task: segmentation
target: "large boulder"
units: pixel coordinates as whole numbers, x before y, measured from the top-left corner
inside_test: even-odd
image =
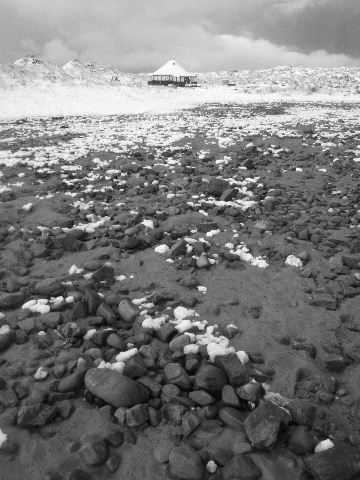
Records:
[[[149,399],[149,392],[146,387],[134,380],[127,377],[116,371],[108,369],[99,369],[93,368],[88,370],[85,376],[85,386],[93,395],[103,400],[107,403],[117,408],[122,407],[128,408],[141,403],[146,403]]]

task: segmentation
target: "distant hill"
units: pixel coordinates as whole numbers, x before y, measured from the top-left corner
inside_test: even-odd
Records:
[[[213,86],[220,85],[235,88],[245,93],[278,93],[295,92],[331,94],[333,92],[345,95],[360,95],[360,68],[353,67],[317,68],[286,66],[260,70],[239,70],[203,73],[198,74],[200,84],[204,86]],[[52,84],[65,85],[102,85],[135,86],[139,87],[146,86],[148,76],[144,73],[140,74],[124,73],[118,67],[89,63],[84,63],[76,59],[69,61],[62,66],[56,65],[33,56],[27,56],[17,60],[12,64],[0,65],[0,88],[10,88],[22,86],[48,86]]]

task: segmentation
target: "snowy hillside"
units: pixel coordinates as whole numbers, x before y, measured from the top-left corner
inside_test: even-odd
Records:
[[[7,65],[0,65],[0,118],[19,118],[29,116],[74,115],[101,115],[152,112],[164,112],[193,107],[207,103],[291,102],[316,101],[329,102],[339,101],[360,102],[360,68],[324,68],[280,67],[264,70],[202,73],[198,75],[200,88],[192,89],[180,89],[147,87],[148,74],[134,74],[121,72],[118,68],[109,66],[72,60],[61,66],[52,64],[36,57],[28,56]]]

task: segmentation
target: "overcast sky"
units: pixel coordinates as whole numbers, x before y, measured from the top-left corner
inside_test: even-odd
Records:
[[[62,63],[74,58],[118,65],[125,71],[151,71],[173,56],[187,68],[196,71],[266,67],[277,65],[295,64],[328,66],[360,64],[360,0],[123,0],[0,0],[0,63],[10,62],[27,54],[35,54],[53,62]]]

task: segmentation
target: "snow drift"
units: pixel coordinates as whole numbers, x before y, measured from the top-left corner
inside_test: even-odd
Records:
[[[199,75],[201,88],[191,89],[177,89],[162,87],[148,87],[146,74],[124,74],[114,67],[102,66],[73,60],[60,67],[34,57],[25,57],[10,65],[0,65],[0,119],[12,119],[36,116],[105,115],[153,113],[165,113],[212,103],[231,104],[285,102],[360,102],[360,69],[347,67],[337,68],[319,68],[281,67],[264,70],[208,73]]]

